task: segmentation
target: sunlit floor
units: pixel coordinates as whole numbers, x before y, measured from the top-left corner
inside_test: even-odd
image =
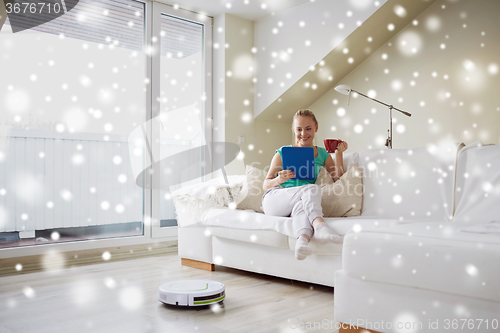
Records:
[[[273,277],[217,266],[214,272],[181,266],[179,257],[174,253],[162,256],[76,267],[61,270],[33,273],[0,278],[0,333],[21,332],[79,333],[84,332],[204,332],[335,332],[333,322],[333,288]],[[226,298],[222,306],[206,307],[202,309],[178,308],[164,305],[158,301],[158,288],[162,283],[174,280],[192,278],[212,279],[226,285]],[[315,323],[317,329],[311,329]]]

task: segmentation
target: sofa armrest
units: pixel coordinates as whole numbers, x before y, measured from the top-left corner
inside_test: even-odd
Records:
[[[212,208],[217,208],[228,207],[230,203],[235,202],[242,187],[245,176],[228,176],[229,184],[225,184],[224,180],[220,178],[182,188],[173,192],[172,197],[176,210],[178,226],[182,227],[196,223],[201,222],[205,213]]]

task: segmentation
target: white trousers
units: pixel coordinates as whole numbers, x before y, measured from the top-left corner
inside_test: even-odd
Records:
[[[276,216],[293,217],[292,221],[294,231],[297,238],[301,235],[306,235],[312,237],[313,231],[312,222],[319,217],[323,217],[321,202],[321,189],[319,185],[311,184],[300,186],[287,188],[275,187],[269,189],[264,193],[262,201],[262,207],[265,214]]]

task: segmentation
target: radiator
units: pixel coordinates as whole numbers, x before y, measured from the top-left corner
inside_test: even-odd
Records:
[[[28,231],[58,228],[104,225],[116,223],[138,222],[143,220],[143,189],[136,185],[130,164],[127,137],[108,134],[80,133],[76,134],[47,131],[12,129],[9,135],[2,138],[4,145],[0,158],[0,232]],[[161,205],[161,219],[175,219],[175,213],[173,204],[164,199]]]

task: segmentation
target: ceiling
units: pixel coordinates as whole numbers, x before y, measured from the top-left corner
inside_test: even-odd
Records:
[[[308,108],[317,100],[340,82],[346,76],[382,46],[392,38],[416,17],[433,4],[437,0],[389,0],[325,57],[269,106],[256,117],[260,120],[267,120],[284,121],[291,118],[296,110]],[[403,6],[409,14],[401,18],[394,10],[398,5]],[[390,31],[385,28],[387,22],[396,22],[396,29]],[[329,80],[325,79],[324,70],[331,73],[335,73],[335,79]],[[356,58],[356,64],[348,63],[348,57]],[[346,46],[350,50],[348,55],[342,51]],[[311,88],[309,83],[316,83],[317,89]],[[369,36],[373,38],[372,42],[367,41]]]
[[[273,14],[314,0],[156,0],[159,2],[171,5],[179,5],[180,8],[208,15],[209,16],[215,16],[224,13],[231,14],[245,19],[254,21]]]

